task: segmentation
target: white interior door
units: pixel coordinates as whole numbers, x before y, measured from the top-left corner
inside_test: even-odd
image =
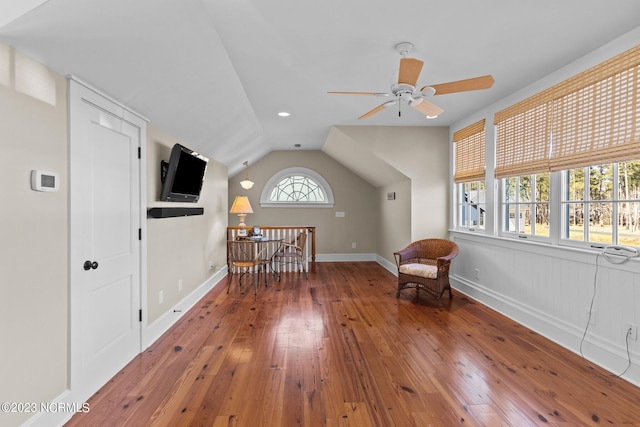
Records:
[[[140,168],[139,149],[141,142],[141,130],[145,123],[125,113],[121,107],[74,81],[70,81],[70,246],[70,263],[71,381],[72,389],[93,393],[129,361],[141,351],[141,325],[139,317],[141,302],[140,181]]]

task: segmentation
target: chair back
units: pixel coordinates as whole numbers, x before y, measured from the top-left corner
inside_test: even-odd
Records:
[[[303,253],[305,248],[307,233],[301,232],[298,236],[296,243],[296,247],[297,246],[296,250],[301,257]]]
[[[239,263],[254,262],[256,258],[255,250],[256,246],[253,242],[249,241],[244,241],[231,240],[227,241],[228,249],[228,257],[230,263]]]
[[[434,238],[430,239],[426,239],[415,242],[419,247],[421,255],[427,258],[435,259],[441,257],[453,255],[454,258],[458,252],[458,246],[455,242],[445,239],[439,239]]]

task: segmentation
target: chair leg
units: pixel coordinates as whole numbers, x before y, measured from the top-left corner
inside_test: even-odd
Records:
[[[231,271],[228,272],[228,281],[227,290],[227,294],[229,294],[230,288],[230,287],[232,280],[234,272],[234,270],[232,267]]]
[[[267,274],[268,276],[267,270],[268,272],[268,267],[266,263],[262,263],[261,266],[263,270],[264,278],[265,287],[268,287]]]
[[[257,295],[257,284],[259,280],[260,271],[259,267],[257,272],[255,271],[255,267],[254,269],[253,277],[254,291],[254,295]]]

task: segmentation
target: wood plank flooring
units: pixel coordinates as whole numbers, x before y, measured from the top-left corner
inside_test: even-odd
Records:
[[[440,307],[423,293],[417,300],[413,290],[405,290],[399,299],[395,298],[396,277],[374,262],[353,263],[318,263],[307,279],[296,273],[285,273],[281,282],[270,280],[268,288],[261,284],[256,298],[250,285],[242,289],[234,283],[228,296],[225,281],[212,290],[169,331],[135,359],[90,399],[90,413],[76,415],[66,426],[284,426],[537,426],[640,425],[640,389],[457,292]]]

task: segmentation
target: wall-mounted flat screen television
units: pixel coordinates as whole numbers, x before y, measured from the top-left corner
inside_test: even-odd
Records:
[[[161,161],[161,175],[162,185],[161,200],[175,202],[198,202],[203,184],[208,161],[206,157],[194,151],[179,144],[175,144],[171,151],[169,162]]]

